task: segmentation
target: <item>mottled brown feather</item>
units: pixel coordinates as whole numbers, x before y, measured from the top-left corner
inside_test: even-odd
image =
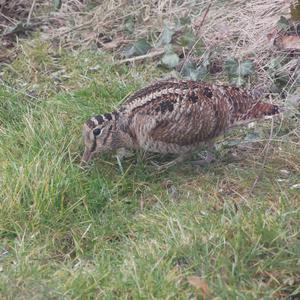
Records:
[[[97,127],[104,131],[112,125],[113,131],[105,134],[106,138],[104,144],[101,134],[97,138],[85,132],[86,144],[92,143],[87,139],[97,139],[97,152],[121,147],[137,149],[141,148],[151,151],[165,153],[183,153],[191,150],[204,142],[208,142],[230,128],[269,115],[279,114],[279,107],[272,104],[261,102],[253,92],[235,87],[216,85],[208,83],[183,80],[170,79],[158,82],[142,89],[129,96],[116,112],[102,115],[91,118],[87,123],[87,131]]]

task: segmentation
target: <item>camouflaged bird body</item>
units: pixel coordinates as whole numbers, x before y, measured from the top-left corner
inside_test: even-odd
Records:
[[[255,112],[255,106],[258,102],[251,92],[234,87],[226,86],[221,86],[191,81],[163,81],[143,89],[130,96],[124,104],[119,108],[119,129],[123,131],[128,132],[134,141],[135,148],[142,148],[148,151],[164,153],[183,153],[198,148],[198,146],[218,136],[231,127],[241,124],[253,119],[251,114]],[[271,104],[266,104],[267,108]]]
[[[106,149],[115,149],[123,147],[137,149],[141,148],[148,151],[163,153],[184,153],[194,150],[202,144],[210,141],[232,127],[269,115],[278,114],[278,106],[262,102],[250,91],[235,87],[218,85],[207,83],[172,79],[158,82],[140,90],[129,97],[119,108],[116,112],[95,117],[89,120],[86,125],[86,130],[93,130],[98,127],[102,129],[110,127],[106,135],[99,144],[99,148]]]

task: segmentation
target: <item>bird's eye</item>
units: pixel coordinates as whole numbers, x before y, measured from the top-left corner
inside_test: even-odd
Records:
[[[94,137],[95,136],[97,136],[101,133],[101,129],[99,128],[97,128],[93,130]]]

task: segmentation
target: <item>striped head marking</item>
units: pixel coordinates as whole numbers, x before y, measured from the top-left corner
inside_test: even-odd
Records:
[[[83,132],[84,141],[85,145],[85,150],[80,163],[84,164],[90,161],[93,156],[97,153],[105,152],[111,150],[112,150],[112,138],[115,128],[116,119],[118,118],[118,113],[115,112],[93,117],[87,121],[84,125]]]

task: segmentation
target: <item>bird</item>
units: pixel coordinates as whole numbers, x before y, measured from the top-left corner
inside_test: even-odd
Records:
[[[86,164],[97,154],[114,151],[121,152],[125,149],[141,150],[164,154],[178,154],[177,158],[169,163],[165,164],[166,168],[184,160],[194,151],[206,145],[212,145],[215,139],[229,130],[238,126],[244,125],[256,120],[274,116],[280,113],[280,109],[278,105],[265,102],[261,100],[261,96],[253,90],[246,89],[228,85],[221,85],[205,82],[189,80],[172,79],[160,80],[141,89],[128,96],[118,108],[112,112],[94,116],[85,122],[83,129],[83,133],[85,148],[81,161],[82,166]]]

